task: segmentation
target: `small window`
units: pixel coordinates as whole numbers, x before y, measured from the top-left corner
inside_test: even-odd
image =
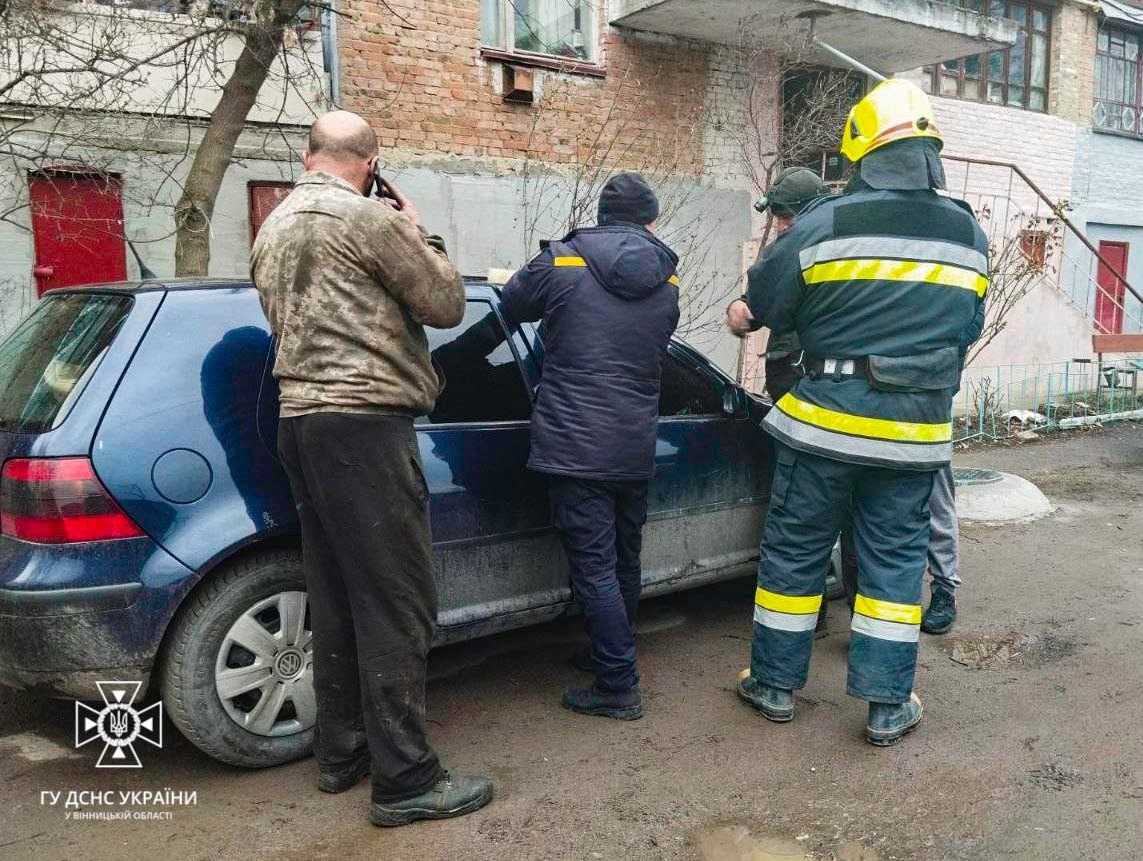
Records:
[[[481,29],[482,43],[487,47],[513,52],[542,55],[581,61],[595,60],[595,38],[596,0],[481,0]]]
[[[686,364],[669,354],[663,362],[661,384],[660,417],[722,415],[724,384],[716,378]]]
[[[484,301],[468,301],[462,322],[450,330],[427,330],[432,363],[442,387],[432,413],[420,424],[521,421],[530,418],[531,403],[521,370],[502,324],[489,303]]]
[[[960,5],[974,12],[1010,19],[1018,25],[1017,43],[1009,49],[950,60],[928,69],[930,91],[944,96],[1011,106],[1042,112],[1047,110],[1051,17],[1051,8],[1022,0],[990,0],[985,9],[979,0],[960,0]]]
[[[1140,85],[1140,77],[1143,64],[1140,47],[1141,38],[1138,33],[1105,26],[1099,32],[1095,62],[1095,89],[1092,119],[1095,130],[1143,136],[1143,123],[1140,119],[1143,96]]]
[[[74,294],[51,294],[40,302],[35,311],[0,346],[0,431],[35,434],[51,430],[65,418],[70,405],[94,370],[121,327],[134,302],[129,296],[78,293]]]

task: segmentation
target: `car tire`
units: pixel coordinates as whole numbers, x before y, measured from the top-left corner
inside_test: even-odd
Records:
[[[266,699],[269,706],[277,706],[280,687],[299,691],[298,715],[304,714],[299,700],[309,684],[305,715],[309,719],[316,711],[312,702],[312,650],[305,621],[305,588],[300,552],[288,550],[265,551],[221,566],[198,585],[175,619],[161,660],[160,681],[165,708],[174,724],[191,743],[215,759],[231,765],[250,768],[270,767],[311,755],[314,736],[312,721],[296,721],[296,731],[289,731],[293,724],[289,720],[273,724],[270,732],[256,732],[239,724],[244,713],[234,704],[243,697]],[[261,645],[287,639],[286,628],[295,628],[289,613],[302,607],[297,651],[288,661],[290,668],[300,660],[303,666],[300,675],[278,682],[279,664],[286,665],[287,661],[267,661],[268,650],[262,647],[247,668],[232,671],[224,667],[233,652],[243,650],[233,636],[239,625],[251,625],[253,609],[265,607],[256,617],[263,632],[255,634]],[[255,690],[224,702],[219,672],[246,672],[252,679],[261,666],[271,673]],[[279,634],[271,634],[275,612],[279,617]],[[290,710],[280,708],[269,720]]]

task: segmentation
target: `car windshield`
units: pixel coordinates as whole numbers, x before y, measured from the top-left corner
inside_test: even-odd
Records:
[[[0,432],[39,433],[52,429],[64,420],[74,398],[82,391],[82,385],[95,369],[100,359],[117,334],[132,305],[131,297],[103,294],[69,293],[45,296],[34,312],[0,345]]]

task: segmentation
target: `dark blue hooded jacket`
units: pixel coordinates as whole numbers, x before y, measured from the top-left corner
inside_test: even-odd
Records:
[[[649,232],[634,226],[612,225],[578,230],[552,244],[512,278],[502,292],[502,310],[510,324],[543,320],[544,367],[532,417],[529,467],[541,472],[604,480],[647,480],[653,475],[662,360],[679,319],[677,255]]]

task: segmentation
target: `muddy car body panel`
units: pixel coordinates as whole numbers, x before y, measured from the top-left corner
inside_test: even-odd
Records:
[[[112,342],[94,362],[50,427],[30,434],[0,429],[0,459],[88,457],[102,485],[143,534],[113,541],[43,544],[0,535],[0,684],[88,698],[101,678],[148,680],[173,620],[200,584],[219,568],[267,548],[297,547],[296,520],[286,481],[276,458],[277,389],[271,374],[271,337],[255,291],[247,282],[220,281],[79,288],[51,293],[43,302],[79,301],[92,296],[122,297],[130,306]],[[561,615],[571,607],[565,559],[550,523],[543,478],[527,470],[529,411],[544,353],[537,329],[524,327],[503,337],[490,356],[463,356],[451,373],[437,413],[418,422],[418,438],[429,490],[440,606],[438,642],[458,640]],[[766,494],[767,446],[758,425],[766,405],[746,395],[698,353],[676,341],[664,367],[664,396],[644,553],[645,593],[675,590],[744,573],[755,565]],[[466,319],[455,330],[429,331],[430,347],[443,364],[458,336],[483,318],[502,326],[494,287],[469,282]],[[728,391],[739,408],[726,409]]]

